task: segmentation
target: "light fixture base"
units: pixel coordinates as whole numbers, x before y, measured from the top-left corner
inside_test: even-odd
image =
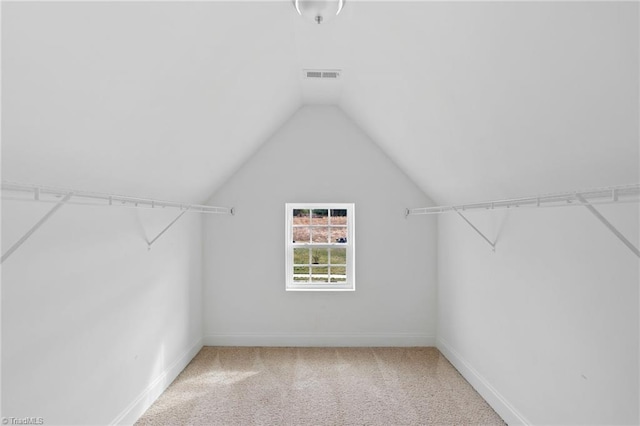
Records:
[[[298,14],[318,24],[324,23],[331,19],[333,16],[337,16],[342,10],[344,6],[345,0],[293,0],[294,6]]]

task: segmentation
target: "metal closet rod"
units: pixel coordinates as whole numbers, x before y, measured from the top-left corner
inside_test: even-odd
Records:
[[[417,208],[407,208],[405,212],[406,216],[434,214],[475,210],[491,210],[496,209],[554,207],[579,206],[584,206],[584,199],[593,205],[603,204],[640,202],[640,183],[634,184],[622,185],[567,192],[548,194],[536,196],[501,200],[488,201],[466,204]]]
[[[234,214],[233,208],[184,203],[162,200],[86,191],[39,185],[21,183],[2,180],[2,200],[32,201],[56,203],[69,196],[64,204],[100,206],[112,206],[134,208],[163,209],[167,208],[178,209],[184,212],[211,214]],[[12,196],[5,194],[13,192],[23,195]]]

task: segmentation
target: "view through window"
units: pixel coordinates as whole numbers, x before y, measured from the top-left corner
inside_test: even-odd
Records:
[[[353,220],[354,204],[286,204],[287,220],[287,290],[354,290],[353,257],[354,250],[353,231]]]

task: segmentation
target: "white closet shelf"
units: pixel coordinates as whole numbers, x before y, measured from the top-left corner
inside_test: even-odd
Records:
[[[6,181],[2,181],[2,200],[31,201],[57,203],[69,194],[72,194],[65,204],[97,206],[110,206],[134,208],[163,209],[177,209],[185,212],[211,214],[233,214],[233,208],[204,205],[137,197],[71,189]]]
[[[621,185],[583,190],[516,198],[455,205],[414,208],[408,208],[404,211],[406,216],[438,214],[454,212],[460,216],[475,232],[481,236],[494,252],[497,241],[492,241],[462,213],[477,210],[483,211],[501,209],[526,208],[558,207],[581,206],[586,208],[640,259],[640,250],[632,243],[595,208],[593,205],[623,203],[640,203],[640,183],[635,184]]]
[[[44,216],[1,256],[0,263],[2,263],[12,255],[27,239],[65,204],[113,207],[118,207],[179,210],[179,214],[152,239],[147,241],[148,249],[187,212],[207,214],[234,214],[233,208],[185,203],[96,192],[85,191],[7,181],[2,180],[2,200],[8,200],[27,201],[53,203],[55,204]]]
[[[640,184],[628,184],[615,186],[549,194],[526,197],[453,205],[415,208],[407,208],[405,212],[407,216],[415,215],[436,214],[459,211],[525,208],[582,206],[581,197],[592,205],[604,204],[638,202],[640,201]]]

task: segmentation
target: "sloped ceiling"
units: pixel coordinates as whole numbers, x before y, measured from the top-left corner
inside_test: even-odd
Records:
[[[289,6],[283,3],[93,2],[44,3],[2,3],[3,178],[42,184],[201,203],[248,156],[301,105],[298,65],[294,53],[293,17]]]
[[[352,31],[353,44],[365,52],[352,67],[353,84],[346,84],[342,107],[439,203],[459,203],[625,183],[638,182],[639,160],[638,122],[638,4],[547,2],[472,2],[468,3],[412,3],[394,7],[375,3],[353,9],[353,15],[358,17],[357,33]]]
[[[319,26],[300,18],[289,1],[260,2],[128,3],[2,3],[2,179],[197,202],[202,201],[223,182],[302,105],[312,103],[338,104],[437,203],[463,202],[625,183],[639,182],[638,99],[639,88],[638,3],[479,2],[347,2],[341,15]],[[337,82],[313,82],[302,79],[302,68],[342,69],[342,77]]]

